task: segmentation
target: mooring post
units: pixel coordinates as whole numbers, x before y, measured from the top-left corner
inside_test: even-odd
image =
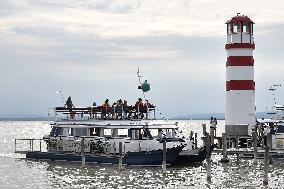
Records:
[[[223,158],[221,160],[222,163],[228,163],[229,161],[227,155],[227,134],[226,133],[222,133],[223,147]]]
[[[205,136],[206,152],[206,156],[207,170],[207,180],[210,181],[211,179],[211,156],[210,143],[211,145],[210,137],[208,133],[206,133]]]
[[[163,144],[163,156],[162,167],[163,173],[166,173],[166,156],[167,150],[166,145],[166,141],[164,141]]]
[[[210,143],[211,145],[214,144],[214,129],[215,131],[214,127],[210,126]]]
[[[207,132],[206,131],[206,124],[204,123],[202,123],[203,133],[203,146],[206,146],[206,141],[205,137]]]
[[[257,158],[258,154],[257,149],[257,134],[255,130],[252,134],[253,134],[253,140],[254,154],[254,160],[253,164],[255,164],[256,166],[257,162]]]
[[[267,138],[267,143],[269,147],[269,151],[273,150],[272,149],[272,134],[270,133],[268,133]]]
[[[204,137],[206,134],[206,124],[204,123],[202,123],[203,133]]]
[[[40,148],[39,150],[41,153],[42,149],[41,151],[42,147],[42,139],[39,140],[40,144]]]
[[[123,170],[122,169],[122,142],[119,142],[119,171]]]
[[[263,183],[264,185],[268,185],[268,176],[269,160],[269,146],[267,145],[265,146],[265,150],[264,165],[264,178]]]
[[[197,144],[197,133],[195,133],[195,143],[194,141],[195,145],[195,149],[197,149],[198,145]]]
[[[84,146],[84,138],[82,138],[81,141],[81,149],[82,163],[82,167],[85,167],[85,159]]]
[[[16,149],[17,143],[17,139],[15,139],[15,151],[17,151],[17,147]]]
[[[267,137],[267,144],[269,147],[269,151],[273,150],[272,149],[272,135],[270,132]],[[273,156],[269,155],[269,164],[272,164],[272,157]]]
[[[237,163],[239,163],[239,137],[237,132],[235,136],[236,138],[236,142],[235,146],[237,150],[237,154],[236,152],[237,158]]]

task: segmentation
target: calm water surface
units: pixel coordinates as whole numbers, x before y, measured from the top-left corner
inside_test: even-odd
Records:
[[[22,122],[0,122],[0,189],[40,188],[44,189],[63,188],[145,188],[180,188],[178,189],[188,188],[265,188],[262,184],[263,178],[263,164],[262,160],[258,160],[258,165],[253,165],[253,160],[242,160],[237,165],[234,157],[230,157],[230,163],[226,165],[219,163],[221,156],[213,155],[212,162],[212,182],[206,181],[206,168],[205,164],[193,166],[171,167],[167,167],[167,172],[164,176],[160,167],[148,168],[142,167],[128,167],[119,173],[116,166],[88,165],[84,168],[80,167],[80,163],[56,162],[46,161],[37,161],[25,160],[23,155],[18,154],[14,154],[14,138],[40,138],[49,132],[50,128],[47,122],[32,122],[24,121]],[[284,188],[284,162],[282,163],[275,163],[270,166],[269,175],[269,185],[267,188]],[[182,130],[184,134],[188,136],[191,130],[199,133],[199,137],[201,137],[202,129],[201,125],[203,122],[208,123],[208,121],[180,121],[179,126]],[[217,130],[217,134],[221,135],[224,130],[224,121],[219,121]],[[198,141],[200,146],[202,141]]]

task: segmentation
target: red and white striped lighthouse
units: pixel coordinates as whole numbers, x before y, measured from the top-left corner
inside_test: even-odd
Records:
[[[227,26],[227,44],[224,46],[227,52],[226,75],[226,100],[225,123],[225,132],[230,135],[234,135],[237,133],[240,135],[251,135],[251,130],[254,126],[256,121],[255,112],[255,93],[254,70],[254,64],[253,51],[255,47],[253,36],[253,26],[254,22],[249,18],[250,17],[237,15],[231,19],[226,22]]]

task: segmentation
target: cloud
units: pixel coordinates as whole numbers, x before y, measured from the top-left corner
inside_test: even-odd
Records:
[[[0,76],[0,86],[5,89],[0,95],[1,99],[6,99],[0,105],[7,113],[38,112],[45,113],[46,108],[58,103],[55,91],[63,90],[65,95],[72,95],[77,105],[86,105],[95,98],[100,103],[107,97],[113,100],[117,98],[127,98],[132,104],[141,94],[137,89],[136,73],[138,65],[145,76],[153,86],[148,96],[166,115],[206,112],[224,112],[225,65],[226,55],[224,47],[226,38],[225,21],[235,15],[236,11],[246,14],[256,22],[255,29],[255,38],[256,44],[255,57],[256,95],[258,108],[265,107],[266,93],[262,91],[274,82],[284,83],[282,75],[284,17],[282,1],[278,0],[271,2],[260,0],[247,1],[241,0],[237,4],[233,1],[193,0],[168,1],[160,0],[63,0],[59,1],[53,0],[5,0],[0,2],[0,63],[1,67]],[[182,106],[177,105],[182,102]]]

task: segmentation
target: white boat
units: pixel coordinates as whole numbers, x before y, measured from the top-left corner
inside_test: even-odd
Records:
[[[196,148],[193,141],[182,136],[178,129],[178,123],[173,121],[155,119],[155,106],[147,111],[147,115],[142,119],[132,119],[130,116],[122,117],[118,116],[117,113],[112,113],[107,119],[103,119],[100,113],[94,111],[101,109],[98,107],[73,108],[71,113],[67,108],[62,107],[58,107],[49,112],[53,112],[55,114],[49,113],[49,118],[52,129],[50,133],[43,138],[47,145],[46,152],[40,151],[26,151],[26,158],[37,159],[64,160],[69,161],[80,161],[83,143],[83,151],[86,158],[86,162],[95,163],[105,163],[118,164],[119,143],[122,142],[123,164],[130,165],[161,165],[163,157],[163,143],[166,142],[167,154],[167,163],[173,165],[177,164],[200,163],[206,158],[206,150],[203,148]],[[69,114],[73,114],[71,119]],[[132,115],[134,117],[137,112]]]
[[[156,119],[156,107],[146,102],[143,106],[142,99],[139,98],[136,106],[129,106],[120,100],[110,108],[106,99],[104,106],[82,107],[74,107],[70,96],[66,102],[67,107],[57,107],[49,110],[49,120],[52,127],[50,134],[43,136],[47,146],[46,152],[30,150],[26,152],[26,158],[75,161],[79,161],[82,153],[86,158],[86,162],[106,163],[110,163],[114,164],[118,163],[118,155],[123,153],[123,164],[132,165],[161,165],[163,160],[163,153],[166,149],[166,160],[168,164],[200,163],[206,158],[206,152],[205,148],[197,148],[197,138],[193,144],[193,138],[185,139],[178,130],[178,123],[172,121]],[[150,86],[147,82],[141,83],[138,69],[138,77],[141,85],[137,88],[142,89],[145,98],[145,92],[150,91]],[[62,93],[60,92],[63,101]]]

